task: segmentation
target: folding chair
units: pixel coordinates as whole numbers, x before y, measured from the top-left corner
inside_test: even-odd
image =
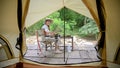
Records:
[[[52,51],[53,42],[44,40],[45,38],[43,31],[44,30],[37,30],[36,32],[36,36],[37,40],[38,48],[37,54],[40,54],[46,57],[46,52],[49,44]],[[40,38],[39,39],[39,37],[40,37]]]

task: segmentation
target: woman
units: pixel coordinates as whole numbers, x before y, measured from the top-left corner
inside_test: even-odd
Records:
[[[45,39],[43,40],[48,41],[55,42],[55,53],[62,53],[59,49],[59,45],[61,42],[59,37],[57,36],[56,36],[55,32],[51,32],[50,29],[50,25],[52,22],[52,20],[48,18],[45,20],[45,22],[41,29],[43,30],[43,35],[44,33]]]

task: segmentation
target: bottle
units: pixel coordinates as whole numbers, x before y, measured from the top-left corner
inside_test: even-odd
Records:
[[[71,46],[69,44],[67,47],[67,51],[70,52],[71,52]]]

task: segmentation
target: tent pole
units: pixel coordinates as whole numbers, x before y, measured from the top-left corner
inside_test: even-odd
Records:
[[[64,9],[64,13],[63,11],[64,15],[64,63],[65,61],[65,6]]]

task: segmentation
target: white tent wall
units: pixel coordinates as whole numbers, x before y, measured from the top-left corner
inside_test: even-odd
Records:
[[[120,3],[119,5],[120,1],[120,0],[103,0],[105,7],[107,16],[106,23],[106,44],[107,56],[107,60],[113,62],[115,57],[115,53],[117,49],[120,44],[120,7],[119,9]]]
[[[26,26],[27,27],[33,24],[43,18],[56,11],[62,8],[63,6],[63,0],[51,0],[53,1],[49,0],[30,0],[30,5],[29,6],[28,13],[25,24]]]
[[[10,44],[9,46],[13,53],[14,57],[15,58],[4,61],[0,62],[0,68],[10,65],[14,64],[18,62],[19,62],[19,49],[18,51],[15,47],[15,45],[17,41],[16,40],[19,34],[19,32],[17,24],[17,0],[0,0],[0,35],[4,36],[8,41]]]
[[[88,17],[93,19],[93,18],[88,9],[82,1],[84,0],[65,0],[64,3],[65,7],[66,7],[76,12]],[[93,4],[88,4],[92,6],[92,5],[96,6],[96,4],[94,4],[95,2],[96,1],[94,0],[94,2],[91,3]],[[94,9],[96,9],[95,7]]]
[[[15,48],[16,40],[19,34],[17,23],[17,0],[0,0],[0,34],[4,36],[8,41],[9,39],[9,41],[11,45],[10,47],[11,47],[14,53],[15,57],[18,57],[19,55],[19,51]]]
[[[56,11],[62,9],[60,8],[66,7],[72,10],[82,14],[93,19],[93,18],[88,9],[84,4],[82,1],[83,0],[30,0],[30,4],[27,17],[25,23],[26,23],[25,26],[27,27],[35,23],[41,19],[47,16]]]

